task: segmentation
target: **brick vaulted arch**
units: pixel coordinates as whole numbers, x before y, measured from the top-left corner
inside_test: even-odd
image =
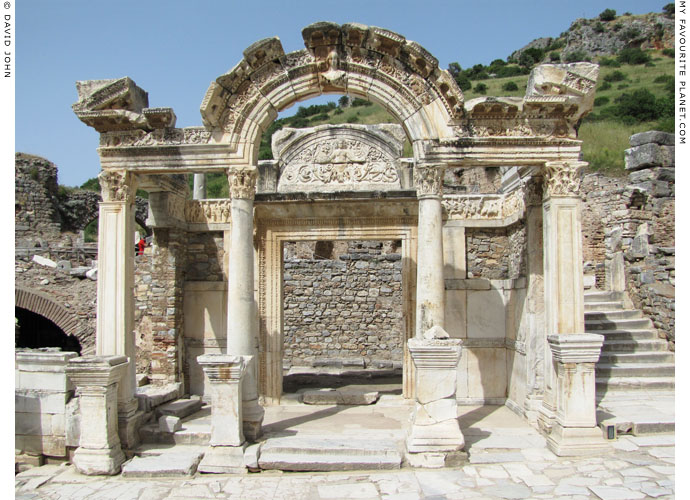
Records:
[[[294,103],[323,94],[349,94],[378,102],[390,111],[403,126],[418,158],[423,154],[422,142],[454,137],[453,125],[462,118],[464,99],[461,91],[448,72],[438,67],[438,61],[419,44],[389,30],[357,24],[338,24],[320,21],[301,30],[306,49],[285,54],[278,37],[268,38],[254,43],[243,52],[244,57],[235,67],[212,82],[201,104],[202,119],[207,129],[223,137],[220,141],[233,146],[244,164],[256,164],[260,137],[281,111]]]
[[[56,325],[66,334],[78,337],[82,330],[83,326],[77,317],[62,306],[44,294],[18,285],[15,289],[15,307],[22,308],[44,317],[50,320]]]

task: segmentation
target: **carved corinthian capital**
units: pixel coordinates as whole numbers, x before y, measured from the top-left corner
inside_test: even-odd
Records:
[[[104,170],[98,176],[99,182],[101,189],[101,194],[103,202],[133,202],[135,197],[136,189],[135,179],[132,173],[124,170]]]
[[[255,167],[241,167],[228,169],[227,173],[230,190],[231,198],[244,199],[254,199],[258,172]]]
[[[442,197],[442,184],[445,167],[439,166],[416,166],[414,172],[414,181],[417,191],[418,198],[437,197]]]
[[[544,199],[555,197],[565,197],[578,196],[579,192],[582,169],[589,163],[585,162],[574,161],[572,162],[549,162],[545,163],[544,170],[543,182]]]

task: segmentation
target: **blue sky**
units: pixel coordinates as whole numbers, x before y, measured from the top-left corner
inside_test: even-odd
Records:
[[[44,156],[59,167],[59,183],[73,186],[97,175],[100,169],[97,152],[98,134],[78,120],[70,108],[76,99],[75,81],[128,76],[149,93],[150,107],[169,106],[176,111],[178,127],[202,125],[198,107],[211,81],[231,68],[242,58],[242,51],[253,42],[266,37],[279,36],[286,52],[302,49],[301,28],[316,21],[355,22],[387,28],[421,44],[437,58],[444,69],[455,60],[465,67],[507,57],[512,51],[541,36],[556,36],[567,29],[577,17],[595,17],[606,8],[637,14],[660,11],[666,0],[548,1],[517,2],[513,1],[386,0],[312,1],[245,0],[209,1],[150,1],[16,0],[16,17],[15,150]]]

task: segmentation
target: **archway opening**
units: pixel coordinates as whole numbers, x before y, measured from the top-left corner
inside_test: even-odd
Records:
[[[15,317],[17,321],[17,328],[15,334],[15,348],[28,348],[57,347],[64,351],[70,351],[81,353],[82,347],[78,339],[75,335],[68,335],[58,326],[52,321],[41,315],[20,307],[15,307]]]

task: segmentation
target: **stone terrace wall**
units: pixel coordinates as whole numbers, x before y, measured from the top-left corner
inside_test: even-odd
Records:
[[[285,251],[284,291],[285,359],[288,365],[301,366],[328,364],[330,360],[340,360],[352,365],[381,367],[400,366],[402,359],[402,274],[401,255],[394,244],[378,242],[349,242],[344,249],[342,242],[335,242],[331,259],[299,258],[295,255],[307,256],[309,245],[289,243]],[[322,245],[316,245],[317,256]]]
[[[614,290],[625,287],[635,307],[640,309],[652,319],[661,336],[671,341],[674,349],[675,335],[675,182],[673,135],[657,132],[647,132],[634,135],[630,138],[632,148],[626,151],[626,169],[630,172],[626,179],[609,179],[597,174],[587,175],[583,182],[583,247],[586,272],[596,271],[596,288]]]

